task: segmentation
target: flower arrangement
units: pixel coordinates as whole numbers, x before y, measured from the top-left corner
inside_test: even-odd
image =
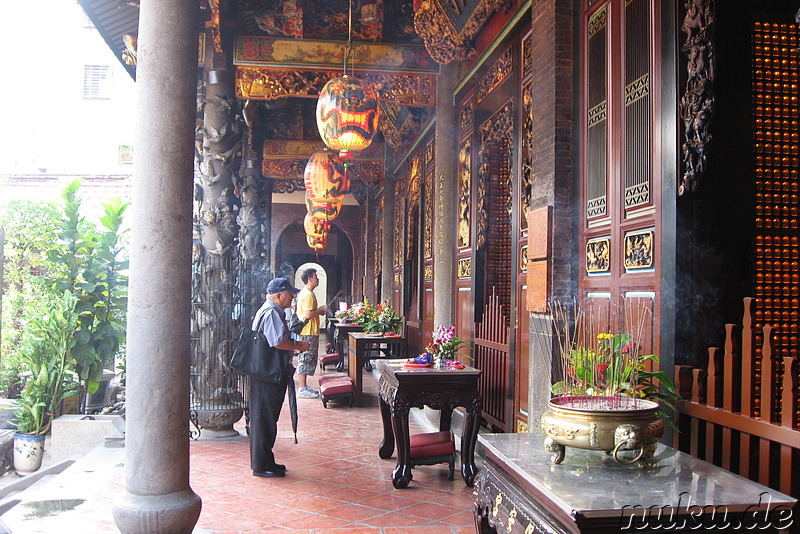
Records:
[[[601,318],[592,316],[591,310],[585,312],[575,307],[574,313],[565,306],[551,303],[555,337],[555,347],[560,359],[562,378],[551,386],[551,394],[560,397],[579,397],[585,408],[603,408],[614,404],[614,398],[621,405],[630,405],[630,399],[644,399],[670,406],[677,397],[672,380],[666,372],[658,370],[658,357],[654,354],[643,354],[638,340],[643,338],[644,327],[649,309],[633,309],[622,315],[627,319],[625,329],[631,333],[614,333],[607,327],[598,327]],[[670,425],[669,419],[662,410],[658,414]],[[549,344],[549,338],[543,338],[540,342]]]
[[[667,390],[672,391],[674,387],[669,376],[664,371],[647,371],[647,361],[658,364],[658,358],[655,354],[643,355],[639,353],[639,348],[630,334],[598,333],[595,346],[574,345],[567,351],[562,365],[564,370],[564,379],[554,384],[551,389],[553,395],[588,396],[603,396],[607,397],[622,396],[637,398],[667,400],[658,387],[658,383],[664,385]]]
[[[336,312],[335,317],[339,318],[343,323],[352,324],[363,324],[373,313],[373,309],[368,299],[365,298],[363,301],[355,303],[346,310]]]
[[[450,327],[438,326],[432,334],[432,342],[426,346],[426,350],[432,357],[440,359],[441,361],[454,360],[462,347],[470,345],[468,341],[460,339],[455,336],[455,325],[451,325]]]
[[[369,313],[364,314],[362,320],[361,324],[365,332],[377,332],[396,333],[402,324],[402,319],[396,313],[393,307],[388,304],[388,301],[384,301],[371,309]]]
[[[402,320],[397,314],[393,307],[386,301],[374,306],[370,304],[369,300],[365,298],[363,301],[355,303],[348,309],[344,311],[339,311],[335,315],[345,323],[349,323],[361,325],[365,332],[390,332],[395,333],[402,324]]]

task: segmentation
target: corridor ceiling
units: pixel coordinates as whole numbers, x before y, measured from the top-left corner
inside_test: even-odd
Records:
[[[200,0],[202,13],[199,30],[209,29],[213,45],[200,48],[229,54],[236,70],[236,97],[257,102],[260,109],[270,115],[271,131],[263,131],[265,175],[298,181],[304,166],[301,155],[290,151],[301,151],[320,141],[316,130],[314,110],[319,91],[328,79],[342,74],[348,31],[350,0]],[[387,152],[392,151],[392,161],[399,159],[432,119],[436,104],[436,80],[440,64],[469,57],[476,35],[493,13],[514,4],[514,0],[352,0],[352,47],[349,53],[348,73],[370,80],[378,90],[381,109],[381,134],[372,150],[365,151],[360,174],[365,185],[377,185],[382,180]],[[110,48],[131,75],[135,78],[136,36],[138,28],[139,0],[77,0]],[[292,184],[283,184],[289,193],[293,188]]]

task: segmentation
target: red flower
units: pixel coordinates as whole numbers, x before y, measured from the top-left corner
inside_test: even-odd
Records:
[[[599,363],[597,366],[597,370],[599,375],[604,376],[606,369],[611,365],[608,363]]]

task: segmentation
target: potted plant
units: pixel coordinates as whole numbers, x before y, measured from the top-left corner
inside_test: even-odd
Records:
[[[402,326],[402,319],[396,313],[393,307],[389,305],[386,300],[373,308],[371,312],[367,316],[362,325],[365,332],[396,334],[397,330]]]
[[[14,438],[14,466],[17,474],[22,475],[36,471],[40,468],[44,449],[44,440],[57,407],[67,397],[80,391],[80,383],[76,381],[70,354],[75,342],[74,335],[77,324],[77,315],[74,310],[76,298],[66,291],[47,312],[31,320],[28,325],[23,348],[20,355],[28,380],[24,389],[17,400],[14,421],[17,429]]]

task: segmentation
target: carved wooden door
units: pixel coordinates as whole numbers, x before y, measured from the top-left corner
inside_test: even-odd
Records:
[[[593,3],[585,11],[581,28],[582,40],[581,198],[580,229],[582,257],[579,264],[581,300],[592,315],[598,331],[642,329],[639,341],[645,354],[652,352],[658,341],[654,327],[659,320],[659,270],[661,165],[659,125],[660,94],[659,67],[656,58],[660,57],[658,15],[661,9],[659,0],[613,0]],[[643,321],[639,327],[631,325]]]

